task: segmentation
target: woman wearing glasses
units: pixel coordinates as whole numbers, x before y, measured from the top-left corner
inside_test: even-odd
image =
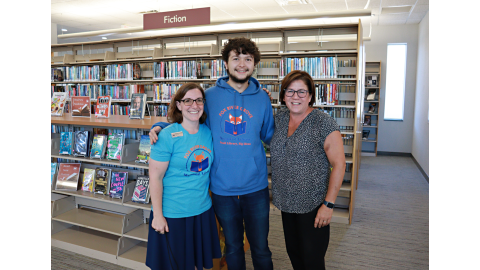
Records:
[[[152,205],[149,230],[146,265],[152,269],[200,269],[213,267],[213,258],[221,258],[217,227],[211,200],[208,192],[209,186],[209,175],[214,156],[211,131],[204,123],[206,118],[204,111],[205,96],[203,88],[195,83],[188,83],[179,88],[170,104],[168,112],[168,121],[172,124],[162,130],[159,134],[159,140],[152,146],[149,164],[150,186]]]
[[[281,210],[284,233],[287,251],[294,269],[325,269],[324,257],[328,246],[330,230],[329,226],[332,216],[335,201],[343,180],[345,169],[345,160],[342,139],[337,122],[328,115],[312,107],[314,100],[314,83],[310,75],[306,72],[297,70],[289,73],[283,80],[281,84],[280,101],[288,107],[275,115],[275,131],[270,145],[271,151],[273,204]]]

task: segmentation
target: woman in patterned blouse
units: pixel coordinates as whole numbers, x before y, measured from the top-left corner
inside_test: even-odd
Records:
[[[280,100],[288,107],[275,115],[275,131],[270,145],[271,151],[273,204],[281,210],[284,233],[287,251],[294,269],[325,269],[324,257],[329,243],[330,227],[334,204],[343,180],[345,169],[345,159],[342,139],[338,125],[334,119],[327,114],[313,108],[314,98],[314,82],[308,73],[296,70],[289,73],[283,80],[281,84]]]

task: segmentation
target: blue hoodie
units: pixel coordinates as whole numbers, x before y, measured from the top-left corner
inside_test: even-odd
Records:
[[[258,80],[250,78],[249,85],[245,91],[240,93],[227,84],[229,77],[225,76],[218,79],[215,86],[206,90],[206,105],[204,109],[207,114],[207,119],[205,123],[211,130],[213,139],[213,149],[215,158],[210,173],[210,189],[214,194],[226,196],[234,196],[248,194],[268,187],[268,175],[265,154],[262,141],[269,145],[274,131],[274,120],[270,100],[267,93],[261,89]],[[160,126],[164,128],[166,123],[159,122],[151,127]]]
[[[261,89],[258,80],[250,78],[248,87],[244,92],[240,93],[234,89],[227,83],[230,77],[226,76],[218,79],[215,86],[206,90],[206,102],[205,111],[208,117],[206,123],[212,131],[215,158],[210,174],[210,190],[217,195],[230,196],[244,195],[258,191],[268,186],[268,176],[265,151],[261,141],[269,144],[274,132],[274,121],[270,99],[267,93]]]

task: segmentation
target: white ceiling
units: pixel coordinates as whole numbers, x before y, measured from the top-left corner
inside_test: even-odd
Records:
[[[284,6],[280,6],[276,0],[237,0],[233,1],[221,0],[183,0],[177,1],[165,0],[51,0],[51,22],[57,24],[58,33],[62,34],[61,29],[67,29],[66,34],[91,31],[113,29],[125,27],[141,27],[143,23],[143,16],[140,12],[155,10],[161,12],[206,7],[211,7],[211,22],[219,21],[245,19],[260,19],[270,16],[289,16],[294,15],[303,16],[326,13],[336,13],[371,10],[373,16],[361,20],[365,28],[378,25],[413,24],[418,24],[429,10],[429,0],[305,0],[309,4],[301,5],[297,4]],[[390,7],[402,7],[403,12],[399,13]],[[59,39],[57,43],[71,42],[70,39]],[[112,35],[108,38],[116,38],[125,37],[124,35]],[[359,19],[350,19],[350,22],[357,22]]]

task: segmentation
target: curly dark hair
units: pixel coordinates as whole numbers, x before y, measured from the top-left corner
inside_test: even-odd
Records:
[[[254,64],[257,65],[261,58],[259,49],[258,48],[255,43],[249,39],[242,37],[238,37],[240,38],[235,38],[229,39],[222,50],[222,59],[227,63],[228,63],[229,53],[233,50],[240,54],[249,54],[253,56],[254,58]]]

